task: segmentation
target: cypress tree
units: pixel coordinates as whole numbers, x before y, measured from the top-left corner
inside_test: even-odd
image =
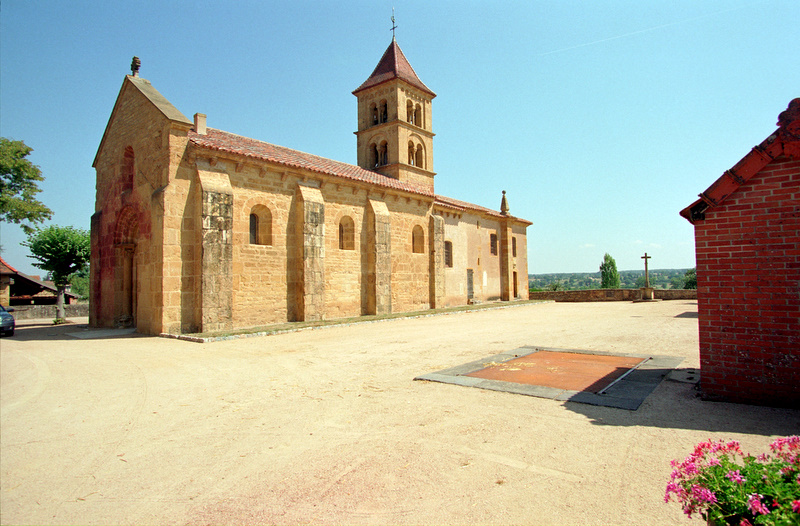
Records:
[[[617,269],[615,260],[607,252],[604,256],[603,263],[601,264],[599,269],[601,274],[601,288],[620,288],[620,277]]]

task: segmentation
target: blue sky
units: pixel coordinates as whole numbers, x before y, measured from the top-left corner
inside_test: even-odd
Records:
[[[46,176],[39,198],[55,212],[52,223],[88,228],[95,201],[93,159],[132,55],[142,58],[141,74],[184,114],[207,113],[208,126],[350,163],[356,163],[356,99],[350,92],[367,78],[391,40],[390,15],[395,7],[397,40],[419,77],[438,95],[433,104],[435,192],[499,210],[501,191],[506,189],[512,214],[534,222],[528,230],[529,272],[595,272],[606,252],[615,257],[619,270],[643,268],[641,257],[647,250],[652,268],[694,267],[693,229],[677,212],[774,130],[778,115],[800,91],[800,3],[795,0],[733,1],[464,1],[184,1],[156,0],[85,2],[4,0],[0,6],[0,136],[23,140],[35,150],[30,158]],[[26,238],[17,226],[1,223],[0,236],[4,259],[23,272],[38,273],[20,242]]]

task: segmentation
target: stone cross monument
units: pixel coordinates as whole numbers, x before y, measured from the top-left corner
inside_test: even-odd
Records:
[[[648,261],[651,257],[652,256],[648,256],[646,252],[645,253],[643,257],[642,255],[642,259],[644,259],[645,269],[645,280],[644,287],[646,288],[650,288],[649,276],[648,265]]]
[[[644,287],[641,288],[643,301],[650,301],[654,300],[654,289],[650,285],[649,278],[648,261],[651,257],[645,252],[644,256],[641,257],[644,259],[645,265],[645,280]]]

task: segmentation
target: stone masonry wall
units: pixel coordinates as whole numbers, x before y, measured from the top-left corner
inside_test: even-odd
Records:
[[[386,199],[386,204],[391,216],[391,252],[392,308],[394,312],[423,310],[430,307],[429,284],[429,252],[428,215],[431,204],[420,199],[408,198]],[[422,230],[424,238],[422,253],[414,253],[412,249],[412,232],[415,226],[419,226]]]
[[[556,291],[533,291],[529,292],[529,299],[534,300],[551,300],[559,302],[589,302],[612,301],[633,301],[642,299],[642,293],[640,289],[592,289],[588,290]],[[697,290],[690,290],[654,289],[654,298],[664,300],[697,299]]]
[[[117,106],[111,118],[95,163],[97,175],[95,212],[92,222],[92,251],[90,268],[92,289],[90,323],[94,326],[113,326],[123,321],[125,312],[132,306],[136,311],[130,313],[140,331],[149,333],[161,331],[159,286],[157,282],[161,264],[160,232],[154,222],[160,213],[158,191],[165,185],[169,160],[168,150],[170,122],[134,87],[127,81],[123,86]],[[129,146],[133,152],[132,178],[123,172],[125,151]],[[133,283],[122,283],[126,277],[123,258],[132,251],[134,266],[127,275]],[[133,299],[124,297],[124,292],[132,288]],[[121,244],[130,245],[130,250],[119,250]]]

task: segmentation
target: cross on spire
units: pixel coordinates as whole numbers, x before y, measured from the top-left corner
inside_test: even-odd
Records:
[[[392,11],[392,16],[391,18],[392,26],[391,30],[393,34],[393,42],[395,39],[395,31],[397,27],[395,23],[394,8],[393,6]]]

